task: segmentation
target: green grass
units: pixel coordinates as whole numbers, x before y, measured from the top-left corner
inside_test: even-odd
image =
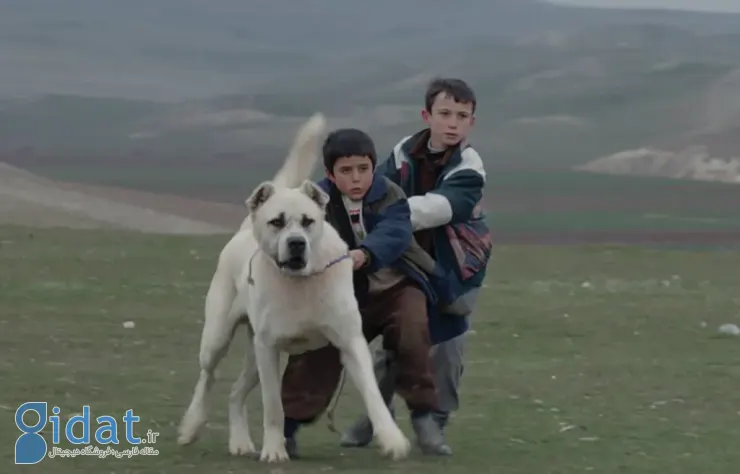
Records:
[[[606,175],[568,171],[526,171],[498,170],[494,168],[488,172],[486,190],[491,226],[497,232],[542,232],[546,233],[576,231],[707,231],[740,230],[740,186],[721,183],[694,181],[683,181],[650,177]]]
[[[78,412],[83,404],[91,404],[93,415],[119,414],[131,407],[141,418],[136,432],[159,431],[158,456],[140,456],[129,459],[96,458],[52,459],[13,470],[62,474],[79,472],[153,473],[172,472],[374,472],[383,470],[451,474],[481,472],[516,473],[735,473],[740,459],[737,443],[740,431],[740,339],[717,334],[719,324],[740,321],[740,253],[723,251],[696,252],[622,247],[496,247],[489,278],[474,320],[463,384],[462,406],[448,431],[456,455],[444,460],[425,458],[415,452],[410,459],[396,464],[381,458],[375,449],[342,450],[323,420],[303,432],[300,441],[304,459],[275,470],[248,459],[230,457],[227,451],[226,397],[240,364],[240,338],[221,367],[208,426],[197,443],[185,449],[174,444],[176,426],[188,403],[196,377],[203,299],[223,238],[158,237],[141,234],[0,228],[0,343],[1,417],[0,461],[11,470],[16,432],[12,422],[15,408],[24,401],[41,399],[60,406],[64,415]],[[361,409],[352,387],[339,403],[338,422],[341,430]],[[250,398],[253,436],[262,439],[258,390]],[[411,435],[407,417],[401,417],[401,427]],[[128,319],[137,324],[132,330],[122,327]]]

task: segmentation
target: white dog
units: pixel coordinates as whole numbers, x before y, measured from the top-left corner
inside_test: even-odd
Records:
[[[316,114],[300,130],[283,167],[272,182],[261,183],[246,202],[250,215],[222,251],[206,298],[205,317],[200,353],[201,372],[189,407],[180,426],[178,443],[188,444],[194,441],[207,419],[207,398],[215,380],[214,370],[226,353],[238,323],[246,323],[250,339],[242,372],[232,388],[229,400],[229,451],[235,455],[257,453],[249,431],[246,403],[247,394],[261,381],[264,416],[264,434],[260,460],[267,462],[288,461],[284,435],[284,415],[281,397],[280,353],[298,354],[331,343],[341,351],[343,364],[362,396],[383,453],[399,460],[409,453],[410,443],[396,424],[382,398],[374,375],[370,351],[363,335],[361,317],[353,289],[353,267],[347,246],[333,227],[323,219],[329,196],[308,179],[317,161],[316,149],[325,127],[323,116]]]

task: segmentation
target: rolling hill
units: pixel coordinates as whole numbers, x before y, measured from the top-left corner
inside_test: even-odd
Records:
[[[0,159],[48,176],[98,183],[182,191],[198,185],[216,194],[220,188],[245,188],[267,175],[267,167],[280,158],[295,126],[316,109],[326,112],[335,126],[360,125],[375,136],[380,150],[387,150],[400,136],[417,130],[424,83],[435,74],[461,75],[475,87],[480,103],[479,121],[472,139],[491,168],[571,170],[599,158],[634,149],[683,150],[696,145],[711,148],[720,142],[734,150],[733,125],[740,112],[737,73],[740,68],[740,15],[566,7],[530,0],[467,0],[454,4],[432,0],[380,0],[373,2],[259,0],[248,3],[236,0],[128,1],[68,0],[63,11],[51,0],[7,0],[0,8],[0,68],[5,74],[0,89]]]

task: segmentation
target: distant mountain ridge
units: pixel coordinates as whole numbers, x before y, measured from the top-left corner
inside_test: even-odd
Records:
[[[334,124],[366,127],[384,151],[401,135],[418,130],[423,88],[428,79],[439,74],[463,76],[475,87],[480,102],[479,121],[472,139],[490,166],[522,165],[570,168],[620,151],[651,147],[669,150],[672,143],[680,149],[697,144],[706,131],[722,137],[740,108],[740,88],[731,77],[740,67],[740,15],[566,7],[530,0],[462,0],[454,4],[437,0],[379,0],[375,2],[258,0],[163,0],[157,1],[67,0],[62,11],[53,0],[6,0],[0,8],[0,158],[22,166],[32,158],[34,166],[49,167],[64,157],[90,161],[85,169],[112,170],[111,163],[186,162],[206,169],[228,156],[248,157],[232,160],[246,167],[280,156],[287,136],[302,119],[316,110],[325,111]]]

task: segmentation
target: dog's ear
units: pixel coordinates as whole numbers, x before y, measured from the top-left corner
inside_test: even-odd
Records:
[[[310,198],[313,201],[323,210],[325,209],[330,199],[328,194],[320,188],[317,184],[312,181],[308,180],[304,180],[300,187],[300,191]]]
[[[269,181],[265,181],[259,185],[245,202],[246,205],[250,214],[252,214],[272,196],[275,192],[275,187],[273,183]]]

